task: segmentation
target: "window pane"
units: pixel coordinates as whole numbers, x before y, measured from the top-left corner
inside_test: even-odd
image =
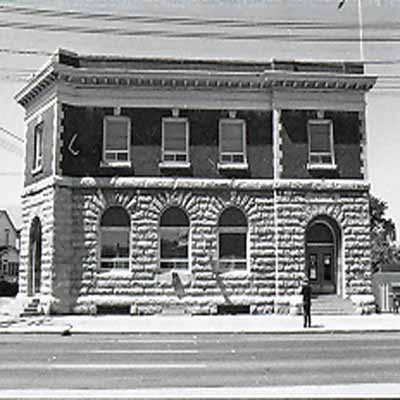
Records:
[[[171,207],[164,211],[164,213],[163,213],[160,221],[160,225],[164,227],[167,226],[175,227],[182,226],[189,226],[189,221],[184,211],[177,207]]]
[[[126,119],[116,119],[106,119],[106,150],[126,150],[128,142],[127,143],[128,127],[128,123]]]
[[[235,123],[231,123],[233,122],[227,123],[221,122],[221,127],[220,125],[221,133],[220,137],[221,139],[220,147],[222,152],[244,152],[243,145],[243,125],[241,122]]]
[[[121,207],[111,207],[105,211],[102,217],[101,222],[101,226],[116,227],[129,227],[130,225],[130,218],[126,210]]]
[[[186,121],[164,121],[164,151],[182,152],[186,152]]]
[[[246,259],[246,233],[220,233],[219,238],[219,258],[222,259],[242,259],[240,260]]]
[[[188,228],[163,228],[160,230],[161,242],[161,259],[175,259],[179,258],[186,259],[188,258]]]
[[[129,257],[129,230],[125,229],[120,229],[116,230],[114,229],[102,228],[102,232],[101,237],[102,241],[101,256],[108,258]]]
[[[307,234],[307,242],[310,243],[333,243],[334,239],[331,231],[326,224],[320,223],[315,223],[308,229]]]
[[[311,152],[331,152],[330,131],[330,124],[310,124],[310,129],[311,147],[310,145]]]
[[[221,214],[219,222],[219,226],[243,226],[247,227],[247,222],[245,217],[241,211],[237,209],[232,207],[227,209]]]
[[[43,122],[42,122],[37,125],[36,126],[34,130],[34,152],[33,163],[33,167],[39,167],[41,164],[42,159],[43,139]]]

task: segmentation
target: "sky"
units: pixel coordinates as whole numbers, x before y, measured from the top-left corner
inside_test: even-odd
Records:
[[[367,96],[368,174],[373,194],[388,204],[387,216],[393,218],[400,237],[400,90],[400,0],[347,0],[342,8],[338,9],[339,0],[111,0],[32,0],[0,1],[0,186],[2,190],[0,197],[0,208],[8,208],[17,227],[21,226],[21,195],[23,187],[23,143],[9,134],[24,138],[24,111],[14,100],[14,95],[25,85],[30,76],[45,64],[50,54],[60,47],[83,54],[115,54],[127,56],[252,60],[269,61],[273,59],[335,61],[365,61],[366,73],[379,77],[376,86]],[[360,32],[363,39],[360,43]]]

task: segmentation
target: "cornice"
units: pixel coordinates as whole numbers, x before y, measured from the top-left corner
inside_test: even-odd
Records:
[[[56,63],[52,63],[43,70],[28,83],[15,97],[18,103],[25,107],[42,92],[56,82],[78,90],[82,88],[94,89],[99,88],[127,88],[131,87],[170,90],[188,90],[277,91],[297,90],[316,91],[351,91],[366,92],[374,86],[377,78],[363,75],[349,74],[317,73],[282,71],[247,72],[235,71],[231,72],[223,71],[197,70],[130,70],[106,68],[77,68]]]

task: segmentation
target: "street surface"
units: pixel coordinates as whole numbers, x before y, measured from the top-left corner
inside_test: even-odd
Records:
[[[181,388],[256,387],[302,385],[316,385],[382,383],[400,383],[400,335],[393,333],[366,333],[362,334],[301,334],[291,335],[245,334],[190,334],[76,335],[69,336],[53,335],[11,335],[5,334],[0,336],[0,391],[7,389],[81,389],[100,390],[104,389]]]

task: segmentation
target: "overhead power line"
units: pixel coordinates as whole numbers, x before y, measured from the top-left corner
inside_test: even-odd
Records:
[[[17,135],[13,133],[7,129],[1,126],[0,127],[0,131],[4,134],[16,140],[21,143],[24,143],[24,139]]]

